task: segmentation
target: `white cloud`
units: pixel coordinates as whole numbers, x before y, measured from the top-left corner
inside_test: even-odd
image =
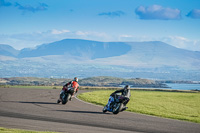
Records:
[[[90,34],[88,32],[78,31],[74,34],[81,36],[86,36]]]
[[[106,33],[102,32],[88,31],[77,31],[76,30],[75,35],[77,35],[77,37],[85,39],[87,39],[91,40],[91,38],[94,38],[95,41],[95,37],[98,41],[99,39],[102,40],[106,40],[110,38]]]
[[[116,41],[124,41],[128,42],[126,41],[133,42],[137,42],[150,41],[154,41],[156,40],[152,40],[152,38],[148,36],[143,35],[143,36],[132,35],[128,34],[123,34],[121,35],[117,36],[119,37],[115,37],[119,39]]]
[[[178,48],[179,48],[195,51],[200,51],[200,40],[191,40],[187,38],[179,36],[168,36],[170,37],[163,38],[162,41],[167,43]]]
[[[58,30],[54,29],[50,32],[53,34],[61,34],[71,32],[68,30]]]
[[[124,34],[119,36],[121,38],[132,38],[134,36],[130,35]]]
[[[180,10],[176,9],[169,8],[165,8],[159,5],[153,5],[148,7],[140,6],[137,8],[136,8],[135,12],[140,18],[141,19],[153,19],[168,20],[176,20],[181,19],[181,14]]]
[[[180,48],[188,50],[196,51],[200,51],[200,40],[193,40],[180,36],[171,36],[160,38],[153,38],[149,36],[138,36],[123,34],[124,35],[119,35],[117,42],[118,41],[123,41],[136,42],[153,41],[161,41],[178,48]]]
[[[100,41],[105,41],[110,40],[110,38],[106,33],[89,31],[76,31],[72,32],[68,30],[60,30],[54,29],[49,31],[41,32],[26,33],[18,34],[14,34],[10,35],[0,34],[0,44],[7,44],[15,48],[16,49],[20,49],[24,48],[33,47],[46,43],[50,43],[52,42],[61,40],[66,39],[82,39]]]

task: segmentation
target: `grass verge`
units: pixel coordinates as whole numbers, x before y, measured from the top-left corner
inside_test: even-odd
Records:
[[[127,105],[128,108],[127,111],[134,112],[151,115],[167,118],[169,118],[181,120],[192,121],[190,122],[200,123],[200,93],[194,93],[174,92],[170,92],[150,91],[145,91],[133,90],[135,91],[131,91],[131,96],[130,101]],[[102,90],[100,91],[95,91],[91,92],[83,93],[77,96],[82,100],[99,105],[105,106],[107,104],[109,96],[113,91],[109,90]]]
[[[55,132],[41,131],[34,131],[26,130],[12,129],[4,128],[0,127],[0,133],[57,133],[59,132]]]

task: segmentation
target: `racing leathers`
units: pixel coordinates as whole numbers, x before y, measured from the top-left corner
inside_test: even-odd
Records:
[[[60,93],[60,94],[64,93],[67,88],[70,87],[74,88],[74,92],[72,96],[73,97],[75,93],[77,93],[79,89],[79,85],[77,81],[71,81],[67,83],[66,83],[63,87]],[[57,102],[58,103],[62,101],[60,97],[60,96],[59,94],[59,98]],[[70,100],[72,100],[71,97]]]
[[[78,82],[74,81],[72,81],[68,82],[68,83],[64,85],[62,90],[64,90],[68,88],[69,87],[75,88],[74,89],[74,93],[77,93],[79,88],[79,86]]]
[[[128,87],[129,86],[125,86],[123,89],[115,91],[115,92],[110,95],[107,105],[107,109],[108,111],[112,111],[112,108],[111,107],[114,102],[115,101],[117,97],[117,93],[121,93],[121,97],[122,96],[128,99],[129,99],[131,95],[130,90]],[[127,108],[126,105],[128,103],[125,103],[123,111],[124,110]]]

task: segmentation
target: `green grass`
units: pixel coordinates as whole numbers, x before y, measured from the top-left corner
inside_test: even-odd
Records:
[[[194,93],[174,92],[169,92],[149,91],[137,91],[133,90],[135,91],[131,91],[131,96],[130,101],[127,105],[128,109],[127,111],[134,112],[151,115],[162,117],[189,121],[193,122],[200,123],[200,93]],[[107,104],[109,96],[113,91],[107,90],[108,91],[103,90],[101,91],[96,91],[84,93],[81,94],[77,97],[85,101],[104,106]]]
[[[12,129],[4,128],[0,127],[0,133],[57,133],[55,132],[41,131],[34,131],[26,130]]]

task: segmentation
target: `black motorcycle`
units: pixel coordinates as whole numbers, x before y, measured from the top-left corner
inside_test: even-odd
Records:
[[[66,91],[63,91],[60,95],[60,97],[61,101],[58,100],[57,103],[63,102],[62,103],[62,104],[66,104],[68,101],[72,99],[72,96],[74,92],[74,88],[70,87],[69,87],[64,90]]]
[[[129,101],[130,99],[121,95],[116,95],[114,98],[114,103],[113,101],[110,105],[110,109],[108,109],[107,104],[103,109],[103,113],[106,113],[108,111],[113,113],[114,114],[118,114],[118,113],[123,111],[127,109],[126,105]]]

